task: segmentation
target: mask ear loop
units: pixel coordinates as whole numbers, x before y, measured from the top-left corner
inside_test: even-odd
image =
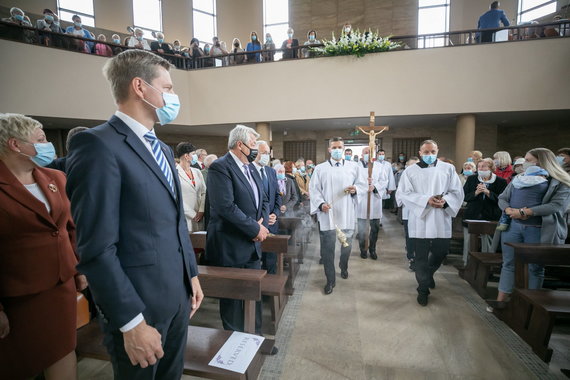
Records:
[[[143,101],[155,109],[155,110],[161,108],[154,105],[148,101],[143,97],[144,98],[141,98]],[[144,79],[140,78],[143,83],[144,83],[153,89],[158,92],[160,92],[159,90],[155,88],[147,82]]]

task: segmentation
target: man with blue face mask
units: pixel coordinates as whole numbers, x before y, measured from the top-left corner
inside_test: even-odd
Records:
[[[464,197],[464,192],[454,166],[437,159],[438,147],[436,142],[432,140],[426,140],[421,144],[419,152],[421,158],[420,162],[407,168],[401,175],[396,197],[409,210],[408,227],[408,234],[415,247],[415,273],[418,284],[417,293],[417,302],[423,306],[427,306],[429,291],[435,287],[433,275],[439,267],[448,253],[452,230],[452,218],[456,216],[462,204]]]
[[[356,221],[357,187],[359,178],[357,163],[343,159],[344,143],[341,137],[333,137],[329,143],[329,150],[331,158],[315,167],[310,183],[310,213],[317,216],[320,232],[320,251],[325,270],[326,282],[324,289],[324,295],[331,294],[336,283],[336,272],[334,267],[336,242],[338,233],[339,240],[343,240],[345,246],[341,246],[340,264],[341,276],[344,280],[348,278],[348,263]]]
[[[130,49],[108,60],[103,71],[110,84],[118,110],[106,123],[77,134],[71,142],[67,165],[68,173],[67,192],[70,198],[73,217],[77,226],[78,269],[87,276],[105,336],[104,341],[111,356],[115,378],[177,379],[182,376],[189,318],[198,308],[203,298],[194,252],[189,237],[179,182],[172,149],[157,138],[154,127],[172,122],[178,114],[180,103],[174,91],[169,71],[172,65],[158,55],[142,50]]]
[[[383,208],[392,208],[391,201],[391,194],[396,190],[395,177],[390,162],[386,161],[386,157],[384,149],[379,149],[377,154],[376,161],[374,165],[380,167],[382,171],[382,175],[386,177],[388,181],[387,187],[385,192],[382,196],[383,202]],[[382,226],[382,223],[379,225]]]

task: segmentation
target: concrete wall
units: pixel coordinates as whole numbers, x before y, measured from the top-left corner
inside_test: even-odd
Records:
[[[544,147],[555,151],[561,148],[570,146],[570,120],[565,123],[555,124],[537,125],[530,127],[522,128],[514,126],[501,126],[498,130],[498,140],[497,144],[501,150],[508,151],[513,157],[518,155],[523,156],[528,150],[538,147]]]
[[[244,49],[250,39],[250,33],[255,30],[260,39],[263,35],[263,0],[217,0],[218,35],[222,41],[225,41],[228,49],[231,49],[231,45],[234,38],[239,38]]]

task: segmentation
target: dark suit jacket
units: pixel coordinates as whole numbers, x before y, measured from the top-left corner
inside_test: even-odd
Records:
[[[50,204],[51,212],[47,212],[45,205],[29,192],[0,160],[0,297],[13,297],[34,294],[53,288],[60,282],[65,282],[76,274],[75,235],[75,226],[72,220],[69,201],[65,193],[65,176],[62,172],[38,167],[33,170],[33,177]]]
[[[483,196],[483,194],[475,195],[475,190],[480,182],[477,174],[468,177],[464,186],[465,202],[467,202],[467,208],[464,214],[464,219],[483,220],[496,221],[500,219],[501,215],[501,210],[498,205],[498,197],[505,189],[507,185],[506,180],[497,176],[495,182],[489,185],[490,196]]]
[[[190,292],[190,278],[197,275],[197,268],[182,205],[180,185],[171,148],[161,142],[162,149],[171,168],[176,190],[176,195],[170,190],[170,186],[151,153],[130,128],[114,115],[108,122],[77,135],[72,139],[70,153],[67,159],[68,184],[67,189],[71,201],[73,217],[77,225],[78,252],[80,257],[79,270],[87,276],[94,298],[109,331],[118,329],[130,321],[141,312],[150,324],[169,318],[177,312],[182,298]]]
[[[209,168],[207,180],[208,197],[210,204],[210,216],[207,231],[206,258],[209,264],[220,266],[237,266],[242,265],[250,261],[252,257],[261,258],[261,244],[252,240],[258,235],[260,227],[257,221],[267,214],[268,201],[262,186],[261,179],[256,170],[249,167],[250,172],[258,188],[259,201],[256,206],[253,191],[241,168],[237,166],[231,154],[227,154],[213,162]]]
[[[151,51],[156,52],[158,52],[159,49],[163,49],[164,50],[164,54],[173,54],[173,51],[168,43],[163,43],[161,44],[157,41],[152,41],[150,45]]]
[[[269,191],[267,195],[268,199],[268,207],[266,215],[263,216],[264,220],[264,224],[272,234],[277,234],[279,230],[278,221],[271,226],[268,224],[269,218],[269,214],[274,214],[278,217],[280,214],[280,207],[282,203],[282,199],[277,181],[276,172],[272,167],[266,166],[265,165],[264,169],[268,179]],[[251,164],[253,169],[257,172],[257,169]]]
[[[48,165],[44,166],[47,168],[58,170],[64,172],[65,172],[66,168],[66,157],[61,157],[54,160]]]
[[[283,54],[283,58],[285,59],[294,58],[298,58],[299,50],[297,49],[293,49],[294,47],[298,47],[299,45],[298,39],[292,39],[291,49],[287,49],[287,40],[283,41],[281,48],[282,49],[284,49]]]

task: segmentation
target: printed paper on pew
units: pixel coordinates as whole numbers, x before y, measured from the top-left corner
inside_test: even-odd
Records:
[[[207,231],[194,231],[196,232],[192,232],[192,234],[207,234]]]
[[[238,332],[233,332],[232,334],[216,354],[208,365],[244,374],[260,347],[265,338],[257,335]]]
[[[483,220],[476,220],[466,219],[465,222],[480,223],[488,223],[491,221]]]

